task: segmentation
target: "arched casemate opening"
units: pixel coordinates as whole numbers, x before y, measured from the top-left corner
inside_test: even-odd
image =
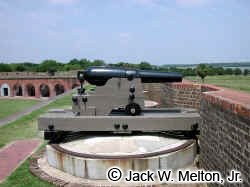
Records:
[[[14,96],[23,96],[23,93],[22,86],[18,84],[17,84],[15,85],[14,86]]]
[[[50,97],[50,90],[48,85],[44,84],[40,85],[40,93],[41,97]]]
[[[56,84],[54,88],[55,94],[55,95],[59,95],[65,92],[64,86],[59,84],[57,84],[57,86]]]
[[[29,96],[30,97],[34,97],[35,95],[35,88],[32,84],[28,84],[26,87],[28,97]]]
[[[10,96],[11,92],[10,94],[10,86],[6,83],[5,83],[1,85],[0,90],[0,96]]]

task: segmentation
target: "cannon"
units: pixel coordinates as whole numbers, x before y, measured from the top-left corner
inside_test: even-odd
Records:
[[[182,80],[182,74],[180,73],[168,72],[159,72],[142,70],[132,69],[127,69],[108,67],[89,67],[85,72],[81,71],[79,71],[77,76],[80,82],[86,80],[91,84],[98,86],[104,86],[109,79],[116,78],[127,78],[129,82],[136,78],[140,78],[142,83],[153,83],[174,82],[181,82]]]
[[[38,129],[44,131],[44,138],[54,143],[62,141],[62,139],[70,134],[108,133],[117,134],[124,134],[126,135],[136,133],[158,133],[163,132],[180,137],[193,137],[197,135],[199,131],[198,125],[200,121],[200,117],[195,109],[173,108],[145,108],[144,103],[144,94],[143,83],[169,83],[182,81],[182,76],[180,73],[158,72],[133,69],[127,69],[108,67],[91,67],[84,71],[78,71],[77,77],[81,84],[77,94],[72,95],[72,110],[52,110],[38,118]],[[96,87],[88,92],[83,85],[85,81]]]

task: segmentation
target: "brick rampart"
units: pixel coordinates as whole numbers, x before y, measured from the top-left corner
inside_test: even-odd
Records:
[[[165,107],[189,107],[198,109],[202,118],[202,122],[200,126],[201,133],[200,138],[200,145],[201,149],[200,158],[200,164],[203,169],[214,171],[219,171],[224,177],[228,175],[230,170],[237,170],[241,172],[243,180],[243,183],[239,184],[232,184],[225,183],[224,186],[239,186],[246,187],[250,186],[250,94],[245,93],[238,91],[234,91],[230,89],[217,87],[216,86],[195,84],[191,82],[185,81],[183,83],[161,84],[156,84],[153,86],[144,85],[145,88],[151,89],[146,94],[148,99],[151,99],[160,102],[160,106]],[[218,186],[218,184],[209,184],[209,186]]]
[[[79,86],[79,82],[76,78],[66,77],[49,78],[44,77],[36,78],[38,77],[20,78],[8,78],[4,79],[3,76],[0,80],[0,96],[22,96],[26,97],[26,96],[39,98],[40,97],[52,97],[56,95],[61,93],[66,92],[75,87]],[[45,89],[43,88],[47,89],[48,95],[44,96],[40,92]],[[6,90],[3,89],[5,88]]]
[[[46,79],[46,78],[50,79],[67,78],[76,78],[76,71],[72,71],[68,72],[56,72],[53,74],[51,74],[47,72],[0,72],[0,79],[5,79],[3,80],[10,79],[35,79],[33,78],[40,79],[38,78]]]

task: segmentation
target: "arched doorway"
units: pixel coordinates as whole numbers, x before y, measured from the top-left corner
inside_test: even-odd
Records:
[[[63,86],[59,84],[57,84],[56,86],[55,84],[54,92],[55,90],[55,95],[59,95],[65,92],[64,86]]]
[[[15,85],[14,86],[14,96],[23,96],[23,91],[21,85],[17,84]]]
[[[28,97],[29,96],[30,97],[34,97],[35,95],[35,88],[32,84],[28,84],[26,87]]]
[[[49,86],[44,84],[40,85],[40,93],[41,97],[50,97],[50,93]]]
[[[11,92],[10,94],[10,86],[6,83],[4,83],[1,87],[0,91],[0,95],[3,96],[10,96]]]

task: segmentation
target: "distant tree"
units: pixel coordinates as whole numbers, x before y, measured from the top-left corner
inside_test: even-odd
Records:
[[[216,68],[210,65],[206,65],[206,67],[207,75],[208,75],[212,76],[217,74],[217,72]]]
[[[163,72],[169,72],[169,69],[167,67],[161,66],[158,68],[158,71]]]
[[[244,73],[243,73],[246,77],[248,75],[250,71],[248,69],[244,69]]]
[[[225,70],[225,74],[228,75],[232,75],[233,73],[233,69],[231,68],[226,68]]]
[[[208,74],[208,69],[207,65],[203,64],[199,64],[196,68],[196,72],[198,76],[202,79],[202,81],[203,83],[205,78]]]
[[[40,72],[47,72],[51,70],[52,68],[54,72],[62,70],[63,66],[63,65],[54,60],[47,60],[43,61],[37,68],[37,71]]]
[[[90,65],[91,67],[91,63],[92,63],[90,60],[86,59],[81,59],[79,62],[82,68],[85,69],[87,69]]]
[[[91,65],[94,66],[104,66],[105,64],[106,63],[102,60],[96,59],[98,60],[94,60]]]
[[[220,67],[216,68],[216,71],[218,75],[224,75],[225,74],[224,69],[223,67]]]
[[[234,74],[237,75],[241,75],[242,73],[241,69],[240,68],[236,68],[235,70],[234,68]]]
[[[190,68],[187,68],[182,71],[184,72],[182,72],[184,76],[195,76],[196,74],[194,69]]]
[[[20,72],[26,71],[26,69],[24,65],[23,64],[19,64],[15,67],[15,71]]]
[[[63,66],[63,70],[65,71],[74,70],[82,70],[83,68],[80,63],[76,64],[66,64]]]
[[[150,63],[143,61],[145,62],[141,62],[138,66],[141,70],[152,70],[152,65],[151,67]]]
[[[6,64],[0,63],[0,72],[12,72],[12,69],[10,65],[8,64]]]
[[[69,60],[71,61],[67,64],[72,65],[79,64],[81,62],[79,60],[74,58],[75,59]]]

